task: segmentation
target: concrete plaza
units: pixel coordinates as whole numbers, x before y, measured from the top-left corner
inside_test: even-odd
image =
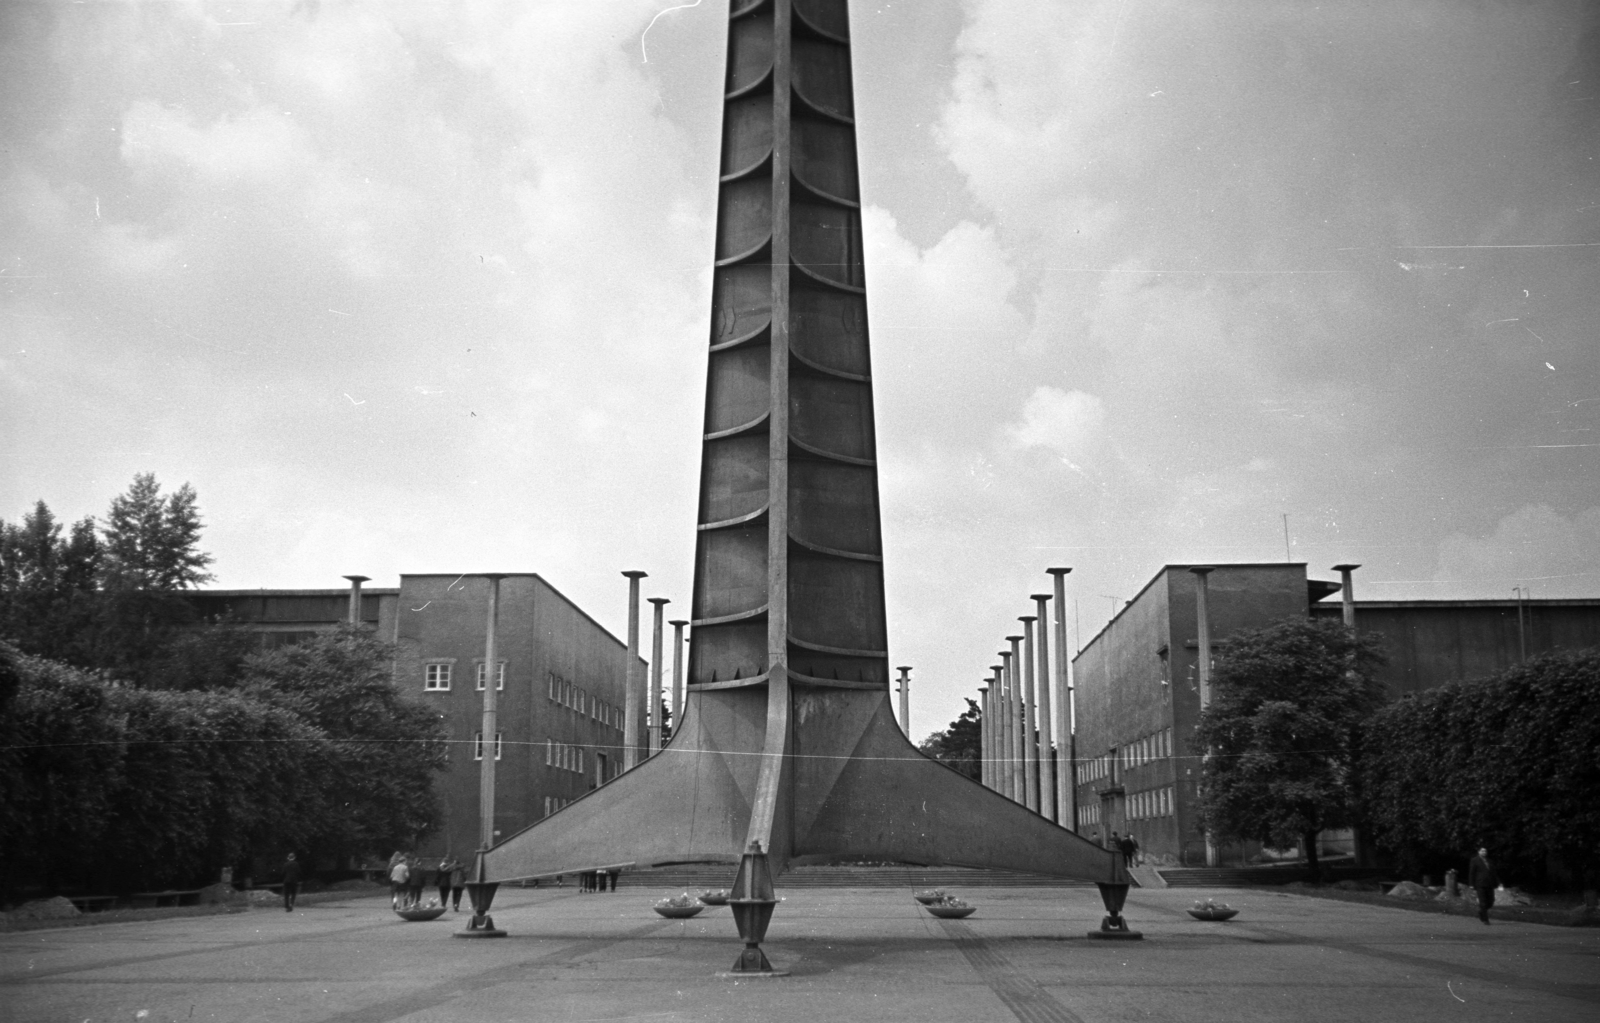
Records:
[[[1600,1017],[1600,931],[1422,914],[1257,890],[1134,890],[1127,916],[1147,936],[1143,942],[1099,942],[1084,936],[1103,913],[1094,889],[973,889],[963,893],[979,910],[964,923],[934,920],[901,889],[798,889],[787,893],[764,946],[787,979],[721,981],[740,948],[729,910],[715,907],[686,922],[662,920],[650,908],[658,894],[641,888],[581,897],[573,888],[501,891],[494,918],[511,936],[482,942],[452,939],[466,913],[429,923],[401,923],[383,899],[363,898],[278,911],[0,934],[0,1021],[337,1021],[341,1023],[515,1021],[877,1021],[1267,1021],[1594,1020]],[[1183,910],[1210,894],[1243,910],[1235,922],[1196,923]]]

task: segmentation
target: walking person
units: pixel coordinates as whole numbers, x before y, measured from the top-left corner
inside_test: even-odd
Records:
[[[1130,868],[1133,864],[1137,843],[1130,833],[1118,840],[1116,844],[1123,858],[1124,868]]]
[[[401,909],[408,892],[409,884],[409,866],[405,857],[398,855],[391,864],[390,877],[392,900],[392,908],[397,911]]]
[[[453,859],[448,879],[450,887],[452,910],[458,913],[464,885],[465,867],[460,861]]]
[[[1486,925],[1490,924],[1489,911],[1494,903],[1495,890],[1501,883],[1497,872],[1489,860],[1487,847],[1480,847],[1469,865],[1469,884],[1477,893],[1479,908],[1478,918]]]
[[[451,874],[454,863],[454,859],[448,857],[440,861],[437,874],[437,884],[439,895],[439,905],[443,907],[448,905],[451,882]]]
[[[289,852],[287,858],[283,872],[282,893],[286,912],[292,912],[294,907],[302,877],[302,868],[294,852]]]
[[[427,871],[421,859],[413,856],[408,858],[409,862],[409,900],[412,907],[420,907],[422,903],[422,894],[427,878]]]

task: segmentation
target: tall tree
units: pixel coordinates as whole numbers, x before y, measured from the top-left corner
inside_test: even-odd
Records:
[[[113,499],[102,528],[101,583],[101,623],[93,662],[141,685],[159,685],[159,661],[182,627],[193,623],[193,611],[181,592],[213,578],[206,570],[213,558],[198,548],[202,526],[195,492],[187,483],[165,497],[153,473],[138,474],[126,493]]]
[[[949,766],[970,778],[977,779],[981,776],[981,712],[976,702],[966,697],[967,710],[943,731],[932,733],[917,746],[924,754]]]
[[[406,847],[439,826],[441,815],[432,787],[434,773],[444,768],[448,753],[447,737],[435,711],[405,698],[393,678],[394,649],[365,630],[345,629],[257,655],[247,661],[243,695],[290,711],[328,736],[332,758],[320,789],[322,801],[333,813],[313,829],[312,852],[342,858]]]
[[[87,518],[73,525],[69,534],[63,538],[61,526],[45,502],[39,501],[19,524],[0,521],[0,636],[6,636],[26,653],[57,659],[76,660],[84,655],[86,637],[90,635],[97,610],[97,587],[101,553],[93,519]]]
[[[1198,748],[1207,750],[1199,808],[1203,826],[1224,841],[1255,840],[1276,848],[1303,842],[1311,872],[1319,870],[1316,835],[1322,830],[1350,826],[1356,814],[1355,771],[1362,723],[1381,702],[1383,694],[1373,670],[1383,662],[1379,638],[1356,633],[1337,621],[1289,618],[1270,626],[1233,633],[1220,654],[1213,678],[1211,706],[1203,713],[1196,735]]]
[[[1600,865],[1600,688],[1600,649],[1542,654],[1489,679],[1463,681],[1409,695],[1381,709],[1368,724],[1363,772],[1365,805],[1375,838],[1413,870],[1462,867],[1469,852],[1487,843],[1502,864],[1525,874],[1538,874],[1553,853],[1587,887],[1595,886]]]

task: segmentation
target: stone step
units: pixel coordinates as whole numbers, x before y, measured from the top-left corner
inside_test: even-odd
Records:
[[[929,888],[955,889],[981,887],[1053,887],[1092,888],[1094,882],[1036,874],[964,868],[881,867],[854,866],[797,866],[775,878],[775,888],[903,888],[919,890]],[[641,887],[688,890],[732,887],[737,867],[731,865],[688,865],[640,870],[624,870],[618,878],[618,887]]]

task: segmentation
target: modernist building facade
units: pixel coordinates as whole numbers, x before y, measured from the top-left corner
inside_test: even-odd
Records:
[[[191,601],[206,618],[226,618],[261,635],[266,646],[300,641],[348,622],[352,599],[359,601],[359,622],[395,644],[394,678],[406,697],[436,711],[449,739],[449,765],[435,787],[444,809],[444,827],[415,850],[423,856],[467,855],[477,848],[479,831],[479,780],[483,755],[497,758],[495,834],[505,838],[621,773],[628,647],[537,574],[510,574],[501,579],[497,619],[497,664],[491,674],[484,664],[489,583],[483,575],[403,575],[398,588],[351,590],[213,590],[197,592]],[[482,733],[483,688],[492,676],[498,691],[497,734],[485,742]]]
[[[1191,741],[1200,713],[1198,578],[1189,565],[1167,565],[1072,659],[1076,689],[1077,829],[1082,836],[1104,840],[1114,831],[1135,836],[1147,858],[1158,864],[1200,865],[1242,863],[1274,855],[1252,845],[1208,849],[1194,812],[1202,752]],[[1388,663],[1378,673],[1391,699],[1453,681],[1491,676],[1538,652],[1600,646],[1600,599],[1516,601],[1354,601],[1355,628],[1381,636]],[[1212,565],[1206,575],[1210,643],[1215,655],[1237,629],[1262,627],[1289,616],[1341,617],[1340,583],[1308,579],[1304,563]],[[1352,852],[1351,835],[1346,832],[1324,834],[1323,853]]]

